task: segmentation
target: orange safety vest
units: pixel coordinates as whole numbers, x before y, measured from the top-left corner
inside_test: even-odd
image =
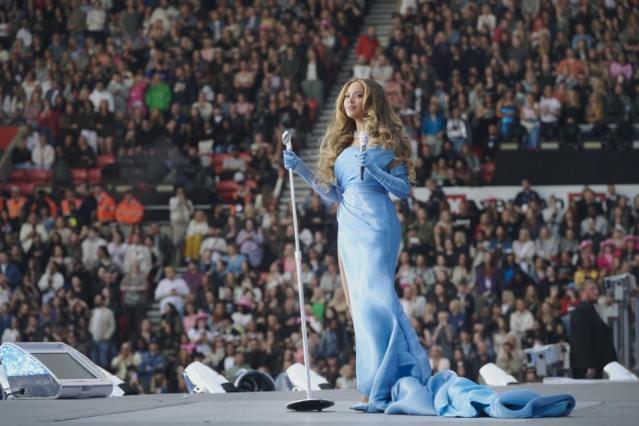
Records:
[[[138,200],[133,199],[128,203],[125,198],[119,204],[116,210],[115,216],[118,223],[129,225],[133,225],[138,223],[142,220],[144,212],[144,208],[142,204],[137,201]]]
[[[57,218],[58,210],[58,208],[56,204],[53,200],[48,197],[46,197],[45,200],[49,208],[50,212],[52,218]]]
[[[67,217],[71,215],[73,211],[78,209],[79,208],[81,204],[81,200],[74,198],[71,200],[69,200],[65,198],[61,203],[61,207],[63,216]]]
[[[110,195],[103,191],[97,201],[97,208],[96,212],[97,220],[102,223],[109,222],[113,221],[115,219],[116,205],[114,199]]]
[[[17,198],[12,197],[7,200],[7,204],[8,214],[11,219],[16,219],[20,217],[23,208],[27,201],[25,197],[20,196]]]
[[[47,196],[47,197],[44,198],[44,202],[45,202],[47,207],[49,210],[51,218],[55,219],[57,217],[58,209],[57,205],[55,203],[52,199]],[[36,213],[40,213],[36,211],[37,209],[35,203],[31,207],[31,211]]]

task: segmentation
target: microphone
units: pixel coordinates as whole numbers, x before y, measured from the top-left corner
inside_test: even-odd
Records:
[[[282,137],[282,142],[286,147],[287,150],[291,151],[292,149],[292,144],[291,140],[292,140],[293,133],[291,130],[287,129],[283,132]]]
[[[360,152],[364,152],[366,150],[368,142],[368,132],[364,131],[362,132],[358,132],[358,136],[360,144]],[[360,166],[360,180],[363,180],[364,174],[364,166]]]

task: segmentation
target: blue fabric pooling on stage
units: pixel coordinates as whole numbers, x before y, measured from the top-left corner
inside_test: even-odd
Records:
[[[361,181],[357,150],[349,146],[337,157],[335,164],[336,182],[328,192],[320,193],[324,198],[338,203],[338,253],[344,277],[347,283],[354,321],[356,348],[356,369],[357,391],[369,397],[369,402],[355,404],[352,409],[367,412],[384,412],[388,414],[435,415],[447,417],[468,417],[487,416],[512,419],[569,415],[576,404],[572,395],[541,396],[529,390],[508,391],[500,394],[488,387],[457,376],[453,371],[445,371],[432,375],[426,350],[422,347],[414,328],[403,310],[394,287],[394,276],[400,247],[401,229],[394,205],[388,196],[389,192],[400,197],[407,197],[410,186],[406,167],[402,165],[390,169],[389,165],[394,158],[393,151],[380,148],[368,149],[367,164],[379,164],[368,167]],[[305,167],[300,166],[295,169],[317,191],[312,173]]]

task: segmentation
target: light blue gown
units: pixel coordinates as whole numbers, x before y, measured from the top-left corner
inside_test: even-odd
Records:
[[[338,253],[342,278],[346,280],[352,310],[356,347],[356,371],[357,391],[369,397],[369,402],[355,404],[351,409],[367,412],[383,412],[390,414],[434,415],[456,417],[492,416],[500,418],[521,418],[568,415],[574,407],[575,401],[571,395],[542,396],[527,390],[509,391],[500,395],[490,388],[456,376],[453,371],[443,371],[433,376],[426,350],[422,347],[415,331],[403,310],[394,288],[394,278],[399,251],[401,234],[400,224],[393,203],[388,196],[389,192],[401,198],[408,197],[410,189],[407,170],[403,165],[389,169],[389,165],[394,158],[394,151],[371,147],[367,152],[364,179],[360,179],[360,155],[355,147],[347,147],[337,158],[335,164],[336,183],[327,190],[316,185],[312,172],[292,153],[284,154],[286,167],[292,168],[325,199],[338,203]]]

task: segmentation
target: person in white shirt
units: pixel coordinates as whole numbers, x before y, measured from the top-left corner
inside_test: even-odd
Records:
[[[115,73],[112,78],[107,87],[107,91],[111,94],[114,100],[114,107],[116,113],[125,113],[127,108],[127,102],[128,98],[129,90],[132,84],[130,84],[126,81],[123,80],[123,76],[119,73]]]
[[[86,21],[87,29],[96,40],[97,41],[102,41],[104,34],[104,30],[106,22],[106,12],[102,9],[101,0],[95,0],[93,7],[89,11],[86,16]]]
[[[131,241],[127,248],[126,254],[124,260],[124,273],[128,273],[132,271],[132,266],[135,262],[138,264],[141,272],[146,275],[151,270],[152,262],[151,251],[141,243],[140,237],[137,233],[131,236]]]
[[[525,303],[523,299],[517,299],[515,304],[516,310],[511,314],[510,319],[510,328],[511,332],[515,333],[520,339],[523,338],[526,332],[527,331],[532,329],[534,324],[534,320],[533,316],[530,311],[526,309]]]
[[[226,240],[220,236],[221,230],[220,228],[213,227],[209,227],[207,236],[200,246],[200,259],[205,260],[211,260],[212,263],[216,263],[224,255],[228,253],[228,246]],[[209,259],[205,259],[204,255],[209,250],[210,255]]]
[[[18,328],[18,321],[16,317],[11,318],[11,323],[10,327],[6,328],[3,333],[1,343],[12,342],[17,342],[20,338],[20,332]]]
[[[550,229],[546,226],[540,227],[539,237],[535,243],[535,250],[537,256],[550,261],[558,255],[559,245],[559,241],[551,234]]]
[[[54,298],[57,290],[63,287],[64,283],[64,278],[62,274],[58,272],[58,264],[54,261],[50,261],[44,274],[43,274],[38,282],[38,287],[40,290],[42,299],[42,304],[47,304],[50,300]]]
[[[92,338],[91,359],[103,368],[108,368],[111,360],[111,339],[115,331],[115,318],[112,310],[104,305],[103,295],[97,294],[94,299],[94,307],[92,310],[88,328]]]
[[[413,13],[417,12],[418,8],[417,0],[401,0],[400,3],[399,9],[399,13],[403,16],[404,16],[410,11]]]
[[[27,147],[30,151],[32,151],[38,146],[40,139],[40,135],[38,131],[30,126],[28,126],[28,134],[25,139],[26,139],[26,143]]]
[[[462,145],[468,142],[468,136],[466,126],[460,114],[459,108],[454,108],[452,111],[452,115],[450,119],[446,122],[446,132],[448,140],[451,141],[452,145],[456,152],[460,151]]]
[[[92,103],[96,112],[99,112],[99,107],[102,101],[107,101],[109,111],[114,113],[115,106],[115,102],[112,93],[105,89],[103,81],[98,81],[94,89],[89,96],[89,99]]]
[[[174,20],[178,17],[179,13],[176,8],[169,4],[168,0],[161,0],[159,5],[153,12],[148,20],[144,24],[145,28],[157,21],[161,21],[165,32],[169,32],[171,30]]]
[[[179,247],[183,241],[192,215],[194,211],[193,203],[187,198],[184,188],[178,186],[175,196],[169,199],[170,219],[172,231],[172,242],[175,247]]]
[[[339,273],[337,265],[333,262],[328,264],[327,270],[323,273],[320,279],[320,283],[319,287],[323,289],[325,293],[330,293],[336,290],[341,285]]]
[[[27,19],[23,19],[21,28],[17,31],[16,35],[16,39],[21,40],[24,48],[28,48],[32,45],[33,37],[31,32],[29,29],[30,25]]]
[[[45,228],[43,224],[37,222],[37,217],[36,213],[32,212],[28,215],[26,222],[21,227],[19,236],[22,247],[25,253],[29,251],[33,243],[34,238],[37,234],[42,242],[47,241],[48,235]]]
[[[450,359],[444,356],[443,351],[441,347],[437,345],[433,345],[429,353],[429,362],[433,373],[451,369],[450,368],[451,366]]]
[[[210,102],[207,101],[204,93],[202,91],[198,94],[198,98],[196,102],[192,104],[191,111],[200,115],[203,120],[208,120],[211,115],[212,115],[213,111],[213,107]]]
[[[426,300],[423,295],[416,294],[416,292],[413,284],[409,284],[403,287],[403,295],[401,299],[400,297],[400,302],[405,313],[410,317],[422,317],[424,313],[426,304]]]
[[[378,82],[383,88],[385,86],[387,81],[391,78],[393,73],[393,69],[385,55],[380,55],[375,61],[376,63],[372,66],[371,71],[371,78]]]
[[[358,58],[356,63],[353,68],[353,78],[360,79],[369,79],[371,76],[371,67],[366,62],[366,58],[360,55]]]
[[[215,336],[215,335],[209,328],[207,324],[208,318],[208,314],[200,312],[195,319],[195,325],[186,332],[190,341],[196,345],[196,351],[206,356],[212,352],[211,345]]]
[[[91,227],[88,232],[87,238],[83,241],[81,245],[82,251],[82,260],[85,266],[90,269],[92,268],[98,259],[98,248],[103,246],[107,246],[107,241],[99,236],[98,232],[95,228]]]
[[[107,248],[109,254],[113,262],[122,270],[124,270],[126,254],[128,248],[128,244],[124,242],[124,236],[118,231],[112,232],[112,240],[108,243]]]
[[[50,170],[55,160],[55,152],[53,147],[46,142],[46,137],[43,134],[39,135],[38,143],[32,151],[32,160],[34,169],[45,170]]]
[[[190,293],[189,287],[181,277],[177,277],[173,267],[167,267],[164,269],[165,273],[165,278],[158,283],[155,292],[155,300],[160,302],[160,312],[162,313],[166,312],[167,305],[170,303],[182,314],[184,307],[184,296]]]
[[[551,140],[557,137],[558,133],[558,126],[562,107],[560,101],[552,94],[552,87],[549,85],[544,88],[543,95],[539,103],[542,140]]]
[[[253,321],[254,317],[252,312],[253,304],[250,298],[246,296],[243,296],[238,299],[236,303],[238,308],[231,316],[233,323],[245,329],[251,321]]]
[[[490,33],[492,33],[496,26],[496,17],[492,14],[491,9],[489,4],[484,4],[482,7],[482,12],[477,21],[477,30],[482,32],[483,27],[486,26],[488,27]]]
[[[535,244],[530,238],[530,234],[528,230],[524,228],[519,231],[519,236],[518,240],[514,241],[512,245],[512,249],[516,260],[520,265],[524,271],[527,271],[529,266],[532,264],[532,260],[536,253]]]

